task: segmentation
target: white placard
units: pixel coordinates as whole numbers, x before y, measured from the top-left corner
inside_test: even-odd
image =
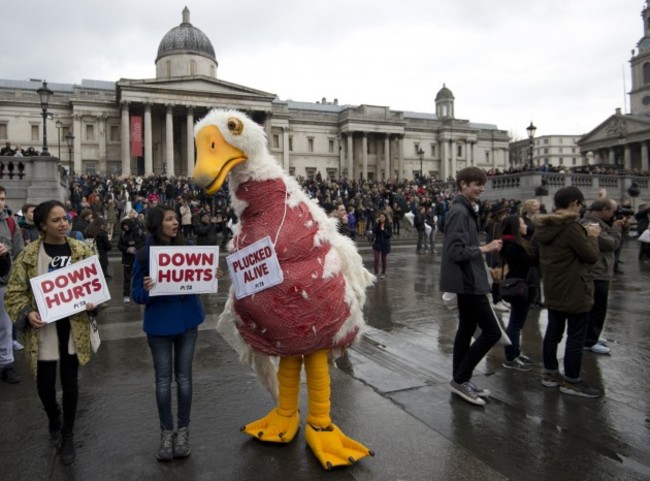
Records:
[[[149,292],[149,296],[174,295],[216,293],[218,288],[216,273],[219,259],[219,246],[150,246],[150,276],[154,281],[154,286]]]
[[[51,272],[34,277],[30,281],[40,316],[42,321],[48,323],[53,322],[85,310],[88,303],[98,305],[111,299],[110,293],[97,256],[95,255],[74,263],[64,268],[58,269]]]
[[[283,282],[283,274],[273,245],[268,235],[262,239],[226,257],[227,262],[235,293],[235,298],[239,299],[269,288]]]

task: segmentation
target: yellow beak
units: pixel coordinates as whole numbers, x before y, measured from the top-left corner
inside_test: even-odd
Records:
[[[200,130],[196,136],[197,160],[194,171],[194,179],[197,184],[206,190],[207,194],[214,194],[219,190],[225,181],[227,174],[237,165],[248,160],[246,154],[226,141],[218,128],[213,125],[208,125]]]

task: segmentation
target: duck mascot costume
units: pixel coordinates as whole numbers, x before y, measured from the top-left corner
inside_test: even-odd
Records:
[[[287,443],[292,441],[299,429],[299,394],[301,371],[304,363],[308,395],[308,412],[305,422],[306,442],[325,469],[353,464],[374,452],[343,433],[330,419],[330,381],[328,355],[331,350],[335,355],[351,345],[362,334],[365,324],[362,311],[365,300],[365,289],[376,280],[363,266],[362,260],[352,240],[339,234],[336,219],[328,217],[322,209],[304,193],[294,178],[286,174],[268,150],[266,136],[262,127],[238,111],[214,110],[194,126],[197,154],[193,180],[209,194],[217,193],[228,176],[231,202],[239,222],[233,226],[233,238],[229,246],[231,255],[267,237],[272,248],[264,247],[262,256],[276,256],[282,278],[272,286],[245,296],[237,296],[232,287],[217,329],[239,353],[243,361],[255,369],[262,383],[274,396],[277,405],[265,416],[244,426],[242,431],[264,442]]]

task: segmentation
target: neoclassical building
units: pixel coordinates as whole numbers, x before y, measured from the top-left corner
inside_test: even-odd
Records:
[[[121,79],[116,82],[84,80],[79,84],[47,83],[54,94],[47,109],[52,115],[47,128],[50,155],[59,157],[63,166],[76,172],[98,172],[122,175],[143,174],[192,175],[194,163],[193,123],[213,108],[228,108],[246,112],[266,129],[270,150],[287,171],[295,175],[311,177],[319,172],[324,176],[375,179],[415,177],[421,173],[446,178],[455,175],[457,170],[470,165],[486,169],[507,167],[509,135],[493,125],[455,118],[453,92],[444,85],[435,98],[435,113],[398,111],[386,106],[340,104],[337,99],[308,102],[281,100],[274,94],[220,79],[215,51],[208,37],[190,22],[190,12],[186,7],[182,13],[182,23],[169,31],[160,42],[155,62],[157,76],[153,79]],[[0,141],[41,150],[43,133],[40,103],[36,91],[42,85],[40,80],[0,80]],[[70,152],[64,139],[69,132],[74,136],[74,146]]]
[[[628,170],[648,171],[650,167],[650,11],[650,2],[647,1],[641,13],[643,24],[643,34],[632,54],[630,61],[631,69],[632,88],[630,92],[630,107],[631,113],[623,113],[619,107],[614,113],[591,131],[579,139],[578,143],[582,155],[588,158],[589,163],[613,165]]]

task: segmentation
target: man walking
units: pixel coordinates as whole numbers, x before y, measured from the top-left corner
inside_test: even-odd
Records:
[[[622,236],[622,227],[625,221],[621,219],[610,223],[617,209],[617,202],[606,198],[601,198],[594,201],[580,222],[584,226],[594,223],[599,225],[601,229],[598,239],[598,244],[600,255],[597,262],[591,266],[589,271],[594,283],[594,302],[588,316],[588,324],[584,348],[585,350],[600,354],[608,354],[611,350],[598,339],[603,329],[607,311],[609,287],[615,268],[615,253],[620,245]]]
[[[20,378],[14,368],[13,342],[12,331],[13,325],[6,311],[4,303],[4,293],[9,276],[0,277],[0,378],[8,383],[14,384],[20,382]],[[6,200],[6,189],[0,185],[0,240],[7,248],[12,258],[16,257],[24,247],[24,240],[20,230],[11,216],[5,208]]]
[[[491,291],[485,266],[483,254],[500,250],[503,242],[499,239],[480,247],[478,217],[473,205],[477,205],[487,179],[486,175],[480,168],[468,167],[458,172],[456,180],[459,194],[455,197],[446,217],[445,234],[441,259],[440,288],[442,292],[456,293],[459,312],[459,321],[453,347],[453,378],[450,384],[452,392],[470,403],[481,406],[485,405],[484,398],[489,396],[489,391],[478,388],[471,380],[474,368],[501,337],[501,331],[487,296]],[[478,325],[482,332],[472,344],[472,337]]]
[[[590,398],[600,397],[600,390],[590,387],[580,377],[583,350],[588,323],[589,311],[593,304],[593,283],[589,277],[590,266],[599,260],[598,238],[602,227],[597,223],[590,223],[584,227],[578,223],[581,206],[584,202],[584,196],[577,187],[572,186],[559,189],[554,196],[555,213],[536,216],[536,238],[539,243],[540,265],[542,275],[545,301],[548,308],[548,323],[543,343],[543,359],[544,367],[542,383],[545,387],[559,387],[562,393]],[[557,349],[566,328],[567,334],[564,361],[565,375],[561,375],[558,368]]]

